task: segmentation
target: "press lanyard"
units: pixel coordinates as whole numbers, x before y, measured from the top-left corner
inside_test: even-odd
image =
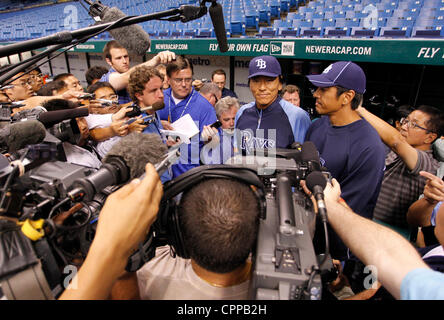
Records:
[[[188,106],[191,101],[195,91],[193,89],[193,91],[189,100],[185,106],[179,118],[181,118],[184,114]],[[171,101],[172,97],[170,97],[169,102],[168,108],[169,110],[168,122],[172,123],[171,108]],[[171,94],[173,94],[172,91]]]
[[[262,111],[263,111],[261,108],[259,116],[257,129],[259,129],[261,124],[262,116]]]

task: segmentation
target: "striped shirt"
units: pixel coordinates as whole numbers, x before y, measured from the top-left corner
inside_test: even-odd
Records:
[[[397,154],[392,151],[386,156],[386,167],[380,192],[374,211],[374,218],[395,226],[404,228],[408,228],[406,214],[411,204],[416,201],[423,192],[426,180],[425,178],[419,175],[419,171],[426,171],[435,174],[439,165],[438,161],[434,159],[432,150],[423,151],[417,150],[418,159],[415,167],[411,172],[402,159]]]

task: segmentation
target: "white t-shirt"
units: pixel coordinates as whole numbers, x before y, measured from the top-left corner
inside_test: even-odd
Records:
[[[97,128],[102,128],[109,127],[112,122],[112,114],[90,114],[85,118],[88,125],[89,130]],[[121,137],[119,136],[114,136],[104,141],[98,142],[96,149],[99,154],[102,158],[107,154],[112,147]]]
[[[97,169],[101,167],[102,163],[96,156],[87,150],[76,145],[67,142],[63,142],[63,146],[67,161],[69,163],[75,164],[83,166]]]
[[[194,271],[191,264],[191,260],[178,257],[174,258],[170,255],[170,246],[164,246],[156,249],[156,253],[155,257],[144,265],[137,273],[139,290],[141,299],[148,300],[243,300],[248,299],[249,280],[237,285],[229,287],[215,287],[199,277]]]

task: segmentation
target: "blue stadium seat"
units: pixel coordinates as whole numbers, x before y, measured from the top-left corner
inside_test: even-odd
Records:
[[[213,37],[213,30],[209,28],[198,28],[196,33],[196,37],[199,38],[209,38]]]
[[[285,12],[283,13],[289,12],[290,8],[290,0],[281,0],[281,12]]]
[[[277,33],[277,31],[275,28],[271,27],[260,27],[259,29],[259,33],[255,36],[261,38],[266,38],[275,37]]]
[[[444,28],[438,27],[432,27],[428,28],[420,27],[415,27],[412,29],[412,33],[411,37],[414,38],[444,38]]]
[[[379,36],[382,37],[400,38],[407,37],[411,37],[412,27],[403,27],[399,28],[393,27],[381,27]]]
[[[292,25],[294,28],[305,27],[312,27],[313,23],[313,21],[311,20],[294,20],[292,21]]]
[[[170,37],[173,38],[181,38],[183,35],[183,31],[178,29],[171,31]]]
[[[403,18],[392,18],[394,17],[387,19],[386,27],[413,27],[415,23],[415,19],[411,17]]]
[[[324,37],[346,37],[350,36],[350,34],[351,28],[345,27],[325,27],[324,30]]]
[[[291,12],[287,14],[287,20],[290,21],[297,19],[301,19],[300,20],[305,18],[305,15],[303,13],[297,12]]]
[[[356,27],[352,27],[351,29],[350,36],[355,37],[371,38],[379,36],[379,28],[368,28]]]
[[[259,13],[257,9],[253,8],[250,8],[245,10],[245,20],[246,28],[255,28],[257,31],[259,27]]]
[[[299,30],[299,36],[302,37],[322,37],[323,35],[323,28],[321,27],[316,27],[318,28],[312,27],[300,27]]]
[[[298,28],[290,27],[279,27],[278,30],[278,36],[281,37],[298,37],[299,35],[298,31],[300,30]]]
[[[292,22],[291,21],[283,20],[275,20],[273,23],[273,28],[277,29],[281,27],[290,27],[292,26]]]

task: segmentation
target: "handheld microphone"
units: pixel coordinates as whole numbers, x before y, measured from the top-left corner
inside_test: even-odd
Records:
[[[126,117],[130,117],[131,118],[139,116],[143,112],[150,110],[152,110],[155,112],[164,108],[164,101],[162,100],[160,101],[158,101],[152,104],[152,106],[149,106],[141,108],[138,105],[134,104],[130,107],[134,108],[132,110],[127,112],[126,115]]]
[[[218,3],[214,1],[210,7],[209,10],[210,15],[215,32],[220,52],[226,52],[228,51],[228,47],[226,31],[224,22],[223,11],[222,6]]]
[[[130,25],[124,27],[113,29],[108,31],[114,39],[131,53],[133,53],[142,56],[147,52],[150,47],[150,36],[145,32],[141,26],[137,25]],[[96,24],[102,24],[116,21],[127,16],[121,11],[115,7],[110,8],[104,5],[99,0],[92,3],[89,1],[90,6],[89,15],[91,16],[96,20]]]
[[[18,122],[7,126],[0,130],[0,146],[5,149],[9,152],[13,152],[21,149],[28,145],[41,143],[45,139],[46,131],[44,125],[38,121],[34,120],[27,120],[29,121]]]
[[[74,181],[72,190],[67,195],[74,201],[91,201],[97,193],[101,192],[106,187],[125,183],[132,179],[140,177],[145,171],[145,166],[148,162],[154,164],[160,162],[168,151],[167,147],[162,141],[160,136],[156,134],[147,134],[134,132],[120,139],[111,149],[102,161],[103,165],[99,170],[84,178]]]
[[[313,194],[317,202],[318,208],[321,218],[323,222],[327,222],[327,217],[326,206],[325,206],[323,190],[324,190],[327,182],[325,176],[319,171],[313,171],[307,176],[306,180],[306,184],[308,188]]]
[[[309,171],[321,171],[321,167],[319,157],[319,153],[313,142],[309,141],[307,141],[303,143],[301,153],[301,159],[303,162],[307,162],[309,166]]]

